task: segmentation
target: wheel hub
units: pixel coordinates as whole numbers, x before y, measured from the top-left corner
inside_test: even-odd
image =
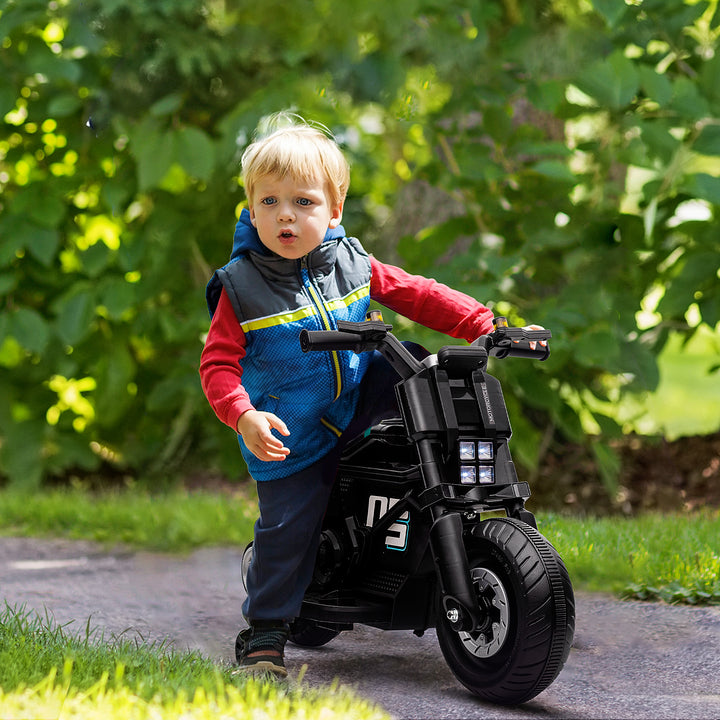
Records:
[[[485,609],[488,619],[481,630],[470,632],[460,631],[458,635],[466,650],[475,657],[486,658],[495,655],[503,645],[507,637],[509,629],[510,615],[508,600],[504,587],[496,574],[485,568],[472,568],[471,575],[480,605]]]

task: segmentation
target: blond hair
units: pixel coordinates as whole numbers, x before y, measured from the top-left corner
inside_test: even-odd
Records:
[[[242,175],[246,194],[251,203],[255,185],[260,178],[271,175],[282,179],[287,176],[300,181],[326,181],[330,200],[334,206],[344,202],[349,187],[350,177],[349,164],[328,129],[321,125],[308,123],[299,116],[286,113],[277,113],[265,123],[267,131],[245,149],[241,159]]]

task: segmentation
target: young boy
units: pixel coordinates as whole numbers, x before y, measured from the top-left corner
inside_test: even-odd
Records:
[[[248,597],[242,609],[250,627],[241,634],[245,649],[239,660],[241,669],[286,675],[283,657],[289,622],[297,616],[313,570],[322,521],[343,445],[389,410],[394,401],[392,372],[382,369],[384,358],[350,352],[302,353],[298,337],[301,329],[334,329],[338,320],[364,321],[370,299],[432,329],[470,341],[492,330],[492,312],[474,299],[427,278],[412,275],[370,257],[355,238],[347,237],[341,223],[350,169],[336,142],[326,133],[304,122],[295,122],[253,142],[242,156],[242,171],[248,204],[236,226],[231,262],[214,274],[206,293],[212,320],[199,367],[203,389],[218,418],[235,430],[250,473],[257,482],[260,515],[254,530],[253,558],[247,576]]]

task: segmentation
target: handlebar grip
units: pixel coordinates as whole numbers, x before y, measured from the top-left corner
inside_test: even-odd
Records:
[[[354,333],[338,331],[309,331],[304,329],[300,333],[299,337],[301,348],[303,352],[315,351],[346,350],[356,351],[360,344],[360,339],[358,335]]]
[[[508,357],[514,357],[534,359],[542,361],[546,360],[550,356],[550,351],[548,343],[541,344],[539,341],[519,340],[495,346],[491,349],[489,354],[500,359]]]

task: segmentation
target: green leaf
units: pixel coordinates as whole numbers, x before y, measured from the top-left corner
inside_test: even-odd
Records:
[[[711,115],[710,107],[706,98],[702,96],[695,81],[683,76],[676,78],[673,82],[673,97],[670,107],[682,117],[692,120],[698,120],[703,119]]]
[[[398,242],[398,251],[406,262],[408,272],[422,272],[433,266],[438,258],[447,252],[459,237],[477,232],[477,225],[471,217],[465,216],[451,219],[443,223],[426,229],[414,236],[405,236]]]
[[[4,3],[2,14],[0,16],[0,38],[8,35],[26,23],[34,22],[42,22],[46,19],[47,9],[47,3],[40,0],[26,0],[21,3]]]
[[[57,118],[61,118],[69,116],[77,112],[82,106],[82,101],[75,94],[65,93],[52,98],[48,104],[48,113],[50,117]]]
[[[101,463],[100,457],[91,450],[87,437],[82,436],[73,431],[59,432],[52,438],[52,451],[48,456],[46,462],[48,471],[60,475],[66,474],[69,468],[81,468],[87,471],[97,470]]]
[[[80,64],[71,58],[56,55],[40,37],[29,36],[27,43],[27,49],[25,55],[26,70],[28,75],[39,75],[44,76],[51,82],[65,81],[75,85],[79,80],[82,73]]]
[[[30,253],[45,267],[49,267],[52,263],[56,255],[60,240],[60,236],[58,231],[53,229],[36,227],[32,229],[32,237],[27,240],[25,244]]]
[[[578,88],[596,100],[599,105],[605,105],[613,109],[621,109],[630,104],[636,96],[640,81],[639,73],[633,62],[618,50],[613,53],[606,59],[595,62],[583,72],[574,82]]]
[[[0,273],[0,295],[6,295],[13,291],[17,284],[18,278],[12,273],[5,272],[7,273]]]
[[[104,280],[100,287],[98,300],[102,305],[106,307],[111,318],[118,320],[136,302],[137,286],[122,279],[123,278],[113,277]]]
[[[692,149],[696,152],[705,155],[720,155],[720,125],[716,124],[709,124],[704,126],[693,144]]]
[[[639,341],[623,343],[620,347],[620,357],[618,363],[612,371],[619,373],[625,373],[632,376],[631,388],[644,391],[654,391],[658,386],[660,379],[657,355]]]
[[[687,178],[682,184],[682,189],[689,194],[695,197],[706,200],[716,205],[720,205],[720,177],[716,177],[702,173],[698,173]]]
[[[88,289],[74,288],[55,303],[52,307],[57,314],[55,326],[56,333],[65,344],[73,346],[85,337],[90,329],[90,324],[94,316],[94,304],[93,293]]]
[[[528,98],[538,110],[554,113],[565,103],[566,84],[558,80],[542,78],[534,78],[527,86]]]
[[[576,343],[576,360],[583,365],[590,367],[606,367],[610,364],[615,364],[620,356],[620,350],[618,341],[614,334],[607,330],[591,330],[582,335]]]
[[[38,181],[24,186],[17,193],[13,201],[13,213],[20,216],[33,225],[48,228],[56,228],[65,216],[67,206],[64,198],[51,188]]]
[[[188,174],[201,180],[207,181],[213,172],[215,161],[215,147],[209,136],[197,128],[187,127],[176,133],[175,140],[175,159],[185,170]]]
[[[717,117],[720,112],[720,53],[715,52],[710,60],[704,62],[700,71],[698,86],[699,88],[712,104],[714,111],[714,116]]]
[[[672,83],[666,74],[659,73],[655,68],[643,64],[639,69],[640,83],[642,88],[648,97],[656,102],[661,106],[665,106],[670,103],[673,93]],[[611,0],[614,4],[615,0]]]
[[[639,124],[642,140],[644,141],[650,160],[645,159],[648,166],[653,167],[655,162],[655,158],[659,158],[663,163],[670,163],[674,155],[678,149],[681,143],[669,132],[672,128],[671,124],[662,120],[655,121],[646,121]]]
[[[148,116],[131,132],[130,141],[130,150],[137,163],[137,169],[139,189],[144,192],[157,186],[166,175],[174,160],[175,139],[172,130],[163,130],[155,119]]]
[[[0,467],[9,478],[11,486],[21,489],[32,490],[38,488],[41,482],[43,473],[43,456],[44,436],[46,428],[44,421],[32,420],[9,425],[3,431],[3,441],[0,447]]]
[[[531,167],[533,171],[547,178],[564,183],[576,184],[579,180],[570,169],[566,163],[558,160],[542,160]]]
[[[0,215],[0,236],[2,239],[0,242],[0,267],[7,267],[16,259],[18,252],[22,251],[25,247],[26,235],[25,237],[24,226],[28,224],[23,218],[15,215],[5,214],[7,215]]]
[[[12,111],[15,107],[17,99],[17,92],[15,88],[8,86],[2,86],[0,89],[0,117],[4,117],[8,112]]]
[[[135,398],[128,392],[128,386],[133,379],[136,371],[136,363],[127,348],[122,344],[115,347],[112,353],[103,357],[97,365],[96,369],[97,387],[95,394],[95,404],[96,420],[99,425],[106,428],[115,426]]]
[[[714,328],[720,321],[720,296],[717,295],[713,296],[705,297],[697,303],[704,323]]]
[[[103,184],[101,191],[101,197],[107,207],[116,215],[120,215],[131,193],[130,189],[127,184],[120,181],[109,180]]]
[[[110,249],[106,246],[104,242],[100,241],[92,245],[86,250],[80,254],[81,262],[86,273],[93,278],[98,276],[105,268],[111,259],[112,255]]]
[[[174,375],[161,379],[153,388],[147,399],[147,408],[151,411],[167,411],[172,409],[177,410],[182,398],[187,397],[190,391],[196,384],[195,378],[187,375]]]
[[[622,427],[615,419],[601,413],[592,413],[592,417],[599,425],[602,436],[606,438],[620,438],[624,435]]]
[[[628,10],[627,5],[623,2],[619,2],[616,0],[593,0],[592,6],[595,10],[603,19],[608,27],[612,29],[616,27],[622,19]]]
[[[149,108],[149,114],[155,117],[160,117],[172,114],[178,110],[182,104],[183,100],[183,94],[179,92],[167,95],[156,102]]]
[[[10,332],[23,347],[33,353],[42,354],[46,347],[50,336],[48,325],[44,318],[36,311],[32,309],[21,307],[12,316],[12,320],[10,328]]]

